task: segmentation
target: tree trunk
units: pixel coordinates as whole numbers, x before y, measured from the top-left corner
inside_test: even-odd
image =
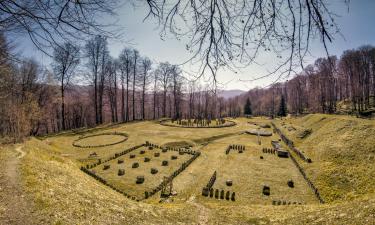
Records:
[[[146,80],[146,75],[145,73],[143,81],[142,96],[142,120],[145,120],[145,96]]]
[[[133,109],[132,107],[133,114],[132,117],[134,121],[135,119],[135,85],[136,79],[135,81],[136,74],[137,60],[137,56],[138,55],[134,54],[134,65],[133,70],[134,68],[133,73],[133,91],[132,89],[133,94],[132,105]]]
[[[64,79],[62,79],[61,86],[61,110],[62,126],[62,130],[65,130],[66,129],[65,124],[65,106],[64,91]]]

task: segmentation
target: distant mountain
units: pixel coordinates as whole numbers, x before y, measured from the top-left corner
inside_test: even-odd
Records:
[[[238,96],[246,92],[247,91],[240,90],[236,90],[236,89],[234,90],[222,90],[218,92],[219,97],[224,97],[222,98],[228,99],[233,97]]]

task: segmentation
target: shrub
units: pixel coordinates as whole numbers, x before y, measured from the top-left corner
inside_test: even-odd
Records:
[[[262,156],[260,156],[260,159],[264,159],[264,157]]]
[[[110,168],[110,165],[104,165],[103,170],[106,170]]]
[[[123,169],[119,169],[118,172],[118,176],[123,176],[125,174],[125,170]]]
[[[160,153],[159,152],[155,152],[154,155],[154,157],[159,157],[160,155]]]
[[[148,150],[153,150],[153,148],[154,147],[150,146],[149,145]]]
[[[172,155],[171,158],[171,160],[176,160],[178,157],[174,155]]]
[[[168,151],[167,148],[163,148],[162,151],[164,153]]]
[[[132,168],[138,168],[139,167],[139,163],[136,162],[132,164]]]
[[[118,159],[118,164],[122,164],[124,161],[123,159]]]
[[[146,151],[142,150],[138,153],[143,154],[145,154],[145,152]]]
[[[162,166],[168,166],[168,162],[169,161],[166,160],[162,161]]]
[[[135,158],[135,156],[136,155],[132,154],[128,157],[133,158]]]
[[[227,186],[232,186],[233,182],[232,180],[227,180],[226,183]]]
[[[150,158],[146,157],[144,158],[144,162],[149,162],[150,160]]]

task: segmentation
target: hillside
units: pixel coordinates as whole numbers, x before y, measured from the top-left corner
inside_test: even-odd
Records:
[[[240,95],[246,92],[242,90],[233,89],[235,90],[224,90],[218,91],[218,96],[220,97],[224,97],[222,98],[227,99],[235,97]]]
[[[290,161],[281,161],[273,156],[260,153],[256,137],[240,133],[245,130],[256,126],[246,123],[269,123],[270,121],[260,118],[247,119],[241,118],[234,120],[238,125],[226,128],[194,129],[162,126],[154,122],[140,122],[101,128],[91,130],[90,134],[116,131],[128,133],[129,139],[123,144],[94,149],[99,156],[104,158],[120,150],[147,140],[155,143],[177,145],[188,143],[203,154],[175,179],[173,185],[178,195],[161,204],[157,195],[145,201],[135,202],[97,181],[80,170],[80,166],[88,162],[87,155],[93,149],[81,149],[72,147],[71,142],[81,135],[70,133],[39,139],[31,138],[22,147],[23,156],[14,150],[20,146],[1,146],[0,160],[7,162],[18,162],[14,164],[0,164],[0,182],[2,188],[0,210],[0,224],[22,224],[27,220],[15,222],[11,217],[28,218],[28,224],[310,224],[373,224],[375,207],[374,181],[375,169],[373,165],[375,125],[373,120],[365,120],[344,116],[318,115],[275,120],[275,124],[291,139],[295,142],[295,146],[311,158],[313,163],[299,162],[320,191],[327,204],[320,204],[312,198],[310,190],[299,185],[304,183]],[[278,179],[291,173],[297,185],[295,191],[297,197],[306,200],[303,205],[272,205],[268,197],[261,196],[250,188],[258,186],[257,180],[266,179],[272,188],[272,196],[278,196]],[[243,190],[235,183],[233,187],[237,190],[238,200],[231,202],[206,198],[201,195],[201,188],[211,174],[212,168],[219,172],[218,182],[228,176],[238,183],[249,184],[249,191]],[[246,151],[242,155],[231,153],[227,156],[223,153],[227,144],[240,143],[246,145]],[[27,205],[14,205],[15,200],[11,200],[15,190],[25,196],[19,200],[26,199]],[[270,146],[270,141],[278,137],[262,138],[262,146]],[[301,139],[299,133],[305,129],[312,129],[311,134]],[[26,209],[23,214],[10,214],[20,209]],[[8,183],[10,177],[19,177],[12,183]],[[264,155],[266,162],[259,161],[259,155]],[[9,173],[9,166],[17,170]],[[98,138],[91,143],[101,143]],[[290,172],[284,175],[283,168]],[[244,159],[249,163],[241,164]],[[294,195],[285,195],[287,199]],[[14,190],[14,185],[20,188]],[[11,201],[13,204],[3,204]]]
[[[289,119],[285,121],[277,121],[278,124],[285,123],[285,126],[280,126],[287,136],[295,142],[296,147],[303,151],[311,158],[314,163],[304,165],[308,174],[316,181],[317,185],[321,187],[322,193],[327,201],[333,202],[351,200],[359,196],[371,193],[375,193],[375,181],[373,178],[375,175],[374,156],[375,158],[375,124],[374,120],[366,120],[345,116],[335,116],[329,115],[317,114],[315,115],[309,115],[301,118]],[[311,133],[303,138],[299,137],[302,131],[311,129]]]

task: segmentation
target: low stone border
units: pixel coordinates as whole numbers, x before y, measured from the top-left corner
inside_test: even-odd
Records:
[[[318,190],[312,182],[307,176],[304,170],[297,161],[292,154],[289,153],[289,155],[292,161],[298,169],[301,174],[304,178],[306,182],[307,182],[309,186],[313,191],[320,203],[325,203]],[[272,125],[276,131],[282,138],[285,143],[290,147],[290,145],[293,146],[293,142],[286,138],[276,126],[272,121],[271,123]],[[298,154],[296,151],[296,153],[300,158],[302,153]],[[311,162],[311,160],[309,161],[306,160],[304,161]],[[293,148],[291,149],[295,151]],[[303,157],[302,159],[304,159]]]
[[[312,160],[304,155],[301,151],[294,147],[294,143],[282,133],[280,129],[276,127],[276,126],[272,121],[271,123],[274,128],[274,131],[279,134],[284,143],[298,155],[302,160],[307,162],[310,163],[312,162]]]
[[[245,146],[243,145],[229,145],[226,149],[225,153],[228,154],[229,154],[229,153],[231,149],[236,150],[238,150],[239,153],[243,153],[244,150],[245,152]]]
[[[160,125],[172,127],[185,128],[220,128],[231,127],[237,125],[234,121],[229,120],[225,120],[229,123],[227,124],[218,125],[212,126],[187,126],[181,125],[167,124],[167,121],[171,121],[171,119],[160,120]]]
[[[83,166],[80,168],[81,170],[82,171],[96,179],[98,181],[105,185],[122,194],[126,197],[132,200],[139,201],[142,199],[138,199],[134,196],[132,196],[123,191],[108,183],[107,182],[105,179],[99,176],[93,172],[89,170],[97,166],[101,165],[101,164],[117,158],[128,153],[137,149],[145,145],[146,144],[142,144],[140,145],[134,146],[119,153],[114,153],[116,154],[104,160],[98,159],[98,161],[97,162],[92,164],[87,164],[84,168]]]
[[[228,190],[226,192],[223,188],[222,190],[210,188],[207,195],[203,195],[203,196],[213,198],[220,200],[224,200],[230,201],[228,200],[235,201],[236,199],[236,193]]]
[[[209,193],[213,186],[216,180],[216,176],[217,174],[215,170],[214,172],[206,186],[202,189],[202,195],[207,197],[209,194]]]
[[[110,146],[118,144],[125,142],[128,138],[128,135],[124,133],[112,132],[108,133],[103,133],[91,135],[79,137],[78,139],[74,140],[72,144],[74,147],[83,148],[92,148],[103,147]],[[99,145],[81,145],[76,143],[79,141],[87,138],[99,136],[104,136],[107,135],[112,135],[123,136],[124,138],[123,140],[116,142],[107,144]]]
[[[297,202],[293,201],[292,203],[292,201],[280,200],[273,200],[272,203],[272,205],[302,205],[302,204],[301,202]]]
[[[162,190],[162,188],[172,181],[172,180],[188,167],[195,159],[199,157],[201,153],[198,151],[182,148],[162,147],[160,147],[147,141],[146,142],[145,146],[156,146],[160,148],[165,149],[168,151],[175,151],[180,153],[178,154],[189,154],[194,156],[185,162],[181,164],[181,166],[168,177],[161,182],[158,186],[154,188],[149,192],[147,192],[146,190],[144,199],[146,199],[150,197],[156,193]]]
[[[162,187],[166,185],[174,179],[178,175],[190,165],[194,160],[200,156],[201,152],[188,149],[182,149],[166,147],[162,147],[158,145],[150,143],[151,142],[146,141],[146,143],[140,145],[134,146],[121,152],[115,154],[104,160],[98,159],[97,163],[87,164],[84,168],[83,165],[80,169],[87,174],[91,176],[97,180],[105,185],[110,187],[114,190],[122,194],[129,199],[137,201],[141,201],[150,197],[162,189]],[[93,172],[89,170],[98,166],[104,163],[129,153],[143,146],[148,147],[163,149],[170,151],[176,151],[180,154],[187,154],[194,155],[190,159],[182,163],[180,167],[156,187],[151,190],[153,191],[145,191],[143,198],[139,198],[132,196],[110,184],[103,178],[99,176]]]
[[[276,149],[268,148],[263,148],[262,151],[264,153],[270,154],[274,154],[275,155],[277,151]]]

